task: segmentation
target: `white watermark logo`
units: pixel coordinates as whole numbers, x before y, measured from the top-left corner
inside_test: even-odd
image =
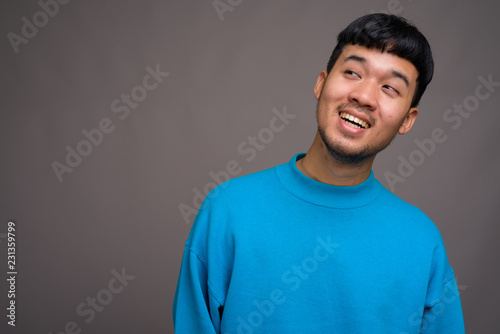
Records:
[[[424,318],[423,316],[425,311],[424,307],[417,310],[411,314],[408,320],[408,323],[416,328],[420,328],[421,331],[423,331],[431,324],[439,320],[438,316],[444,312],[451,304],[456,302],[460,295],[460,291],[466,290],[468,286],[466,285],[457,285],[455,280],[455,283],[451,287],[447,284],[445,285],[442,296],[441,301],[433,306],[430,310],[429,308]],[[410,334],[406,331],[402,331],[398,334]]]
[[[225,13],[229,12],[233,12],[235,8],[239,6],[244,1],[242,0],[213,0],[212,4],[221,22],[224,21],[225,17],[224,18]]]
[[[274,139],[276,133],[282,132],[285,128],[297,115],[288,113],[285,105],[281,111],[276,108],[271,109],[274,115],[269,121],[268,126],[260,129],[256,135],[251,135],[237,145],[237,152],[244,157],[247,162],[251,162],[257,157],[258,153],[264,150]],[[238,160],[231,160],[226,163],[225,169],[217,172],[210,171],[208,174],[212,181],[207,182],[200,190],[196,187],[192,189],[193,194],[192,205],[182,203],[178,205],[179,210],[186,224],[189,224],[196,215],[202,204],[206,196],[214,197],[218,195],[219,189],[214,189],[220,184],[224,183],[221,187],[227,186],[226,182],[242,173],[243,168]]]
[[[397,183],[402,183],[415,172],[416,168],[420,166],[432,155],[436,152],[438,145],[447,141],[450,129],[446,130],[441,127],[436,127],[431,132],[429,137],[420,140],[416,138],[414,141],[416,148],[412,150],[408,156],[398,155],[399,164],[397,168],[397,173],[390,171],[383,172],[385,179],[391,191],[395,191]],[[498,87],[500,87],[500,83],[493,80],[492,74],[489,74],[486,78],[482,76],[477,77],[479,83],[475,88],[474,93],[464,98],[463,102],[453,104],[453,107],[444,111],[442,118],[445,123],[450,124],[451,130],[458,130],[462,125],[464,120],[469,118],[473,113],[479,109],[481,102],[486,100],[491,97]]]
[[[65,145],[66,154],[64,163],[57,161],[52,161],[51,166],[59,182],[65,181],[63,177],[66,173],[70,174],[82,163],[84,158],[89,156],[95,148],[101,145],[107,135],[111,134],[115,130],[116,126],[110,118],[104,117],[99,122],[97,127],[89,130],[83,129],[81,132],[84,138],[79,141],[75,146]],[[148,66],[145,69],[147,73],[143,78],[141,84],[133,87],[129,94],[124,93],[118,98],[112,101],[110,106],[111,112],[116,114],[121,122],[130,116],[131,111],[137,108],[141,102],[145,100],[150,92],[156,89],[170,73],[161,71],[158,63],[155,68]]]
[[[96,318],[97,314],[104,311],[105,307],[109,305],[113,301],[115,296],[123,292],[124,290],[135,277],[126,273],[125,267],[123,267],[120,272],[113,268],[111,271],[112,277],[108,282],[105,288],[98,291],[95,296],[88,296],[86,300],[77,305],[76,310],[76,314],[84,319],[85,324],[90,324]],[[72,333],[77,334],[82,332],[82,330],[76,321],[69,321],[64,325],[64,329],[63,333]],[[49,334],[53,334],[51,331]]]
[[[59,13],[60,5],[64,5],[70,2],[70,0],[39,0],[37,3],[41,10],[34,13],[30,21],[26,16],[21,17],[22,25],[20,35],[13,32],[8,32],[7,37],[16,55],[20,51],[19,47],[23,44],[26,44],[38,34],[40,29],[44,27],[48,24],[50,19],[55,17]]]
[[[268,298],[260,301],[256,300],[252,302],[253,309],[246,317],[238,316],[236,320],[238,324],[236,330],[236,334],[250,334],[254,333],[254,329],[258,328],[263,324],[265,319],[271,317],[275,311],[277,307],[283,304],[287,301],[287,293],[290,294],[299,289],[302,283],[311,278],[318,269],[321,263],[327,261],[334,252],[334,250],[340,247],[340,244],[332,242],[331,234],[325,238],[319,237],[316,238],[316,245],[311,255],[306,257],[298,264],[294,264],[282,273],[281,278],[282,283],[288,287],[289,292],[279,289],[275,289],[270,292]],[[229,332],[224,332],[224,334],[232,334]]]

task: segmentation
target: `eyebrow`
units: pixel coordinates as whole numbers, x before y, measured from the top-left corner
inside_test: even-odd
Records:
[[[391,73],[394,77],[399,78],[403,81],[408,88],[410,86],[409,81],[407,76],[400,72],[393,69]],[[349,61],[354,61],[359,62],[364,64],[367,62],[366,58],[356,55],[351,55],[347,57],[346,57],[343,62],[345,63]]]
[[[350,55],[344,59],[344,63],[350,61],[355,61],[363,63],[365,63],[368,61],[363,57],[355,55]]]
[[[392,75],[403,80],[407,87],[409,87],[409,81],[406,75],[403,74],[397,71],[393,70],[392,73]]]

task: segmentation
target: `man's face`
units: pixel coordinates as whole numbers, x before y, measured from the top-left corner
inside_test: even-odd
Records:
[[[317,110],[318,130],[329,152],[338,162],[346,164],[358,164],[370,158],[388,146],[397,133],[404,134],[410,130],[418,114],[418,110],[410,107],[417,83],[418,73],[413,64],[407,60],[389,53],[356,45],[346,45],[329,74],[324,71],[320,73],[314,91],[318,104]]]

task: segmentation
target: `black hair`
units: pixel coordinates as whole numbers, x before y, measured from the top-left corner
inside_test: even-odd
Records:
[[[363,16],[355,20],[338,35],[337,44],[331,55],[327,65],[327,72],[329,73],[343,50],[344,46],[348,44],[364,46],[368,48],[373,48],[381,51],[390,53],[410,61],[418,71],[417,86],[412,100],[411,107],[417,106],[426,88],[433,76],[434,68],[434,64],[430,46],[427,40],[418,29],[403,18],[395,15],[378,13]]]

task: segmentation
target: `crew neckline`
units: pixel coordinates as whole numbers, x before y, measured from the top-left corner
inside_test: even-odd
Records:
[[[288,163],[277,166],[276,172],[279,180],[284,188],[295,196],[305,201],[318,205],[334,208],[354,208],[366,205],[376,199],[380,192],[381,186],[380,182],[374,178],[373,170],[365,181],[358,185],[354,186],[336,186],[320,182],[310,178],[303,174],[296,166],[296,162],[304,157],[306,153],[300,153],[295,155]]]

